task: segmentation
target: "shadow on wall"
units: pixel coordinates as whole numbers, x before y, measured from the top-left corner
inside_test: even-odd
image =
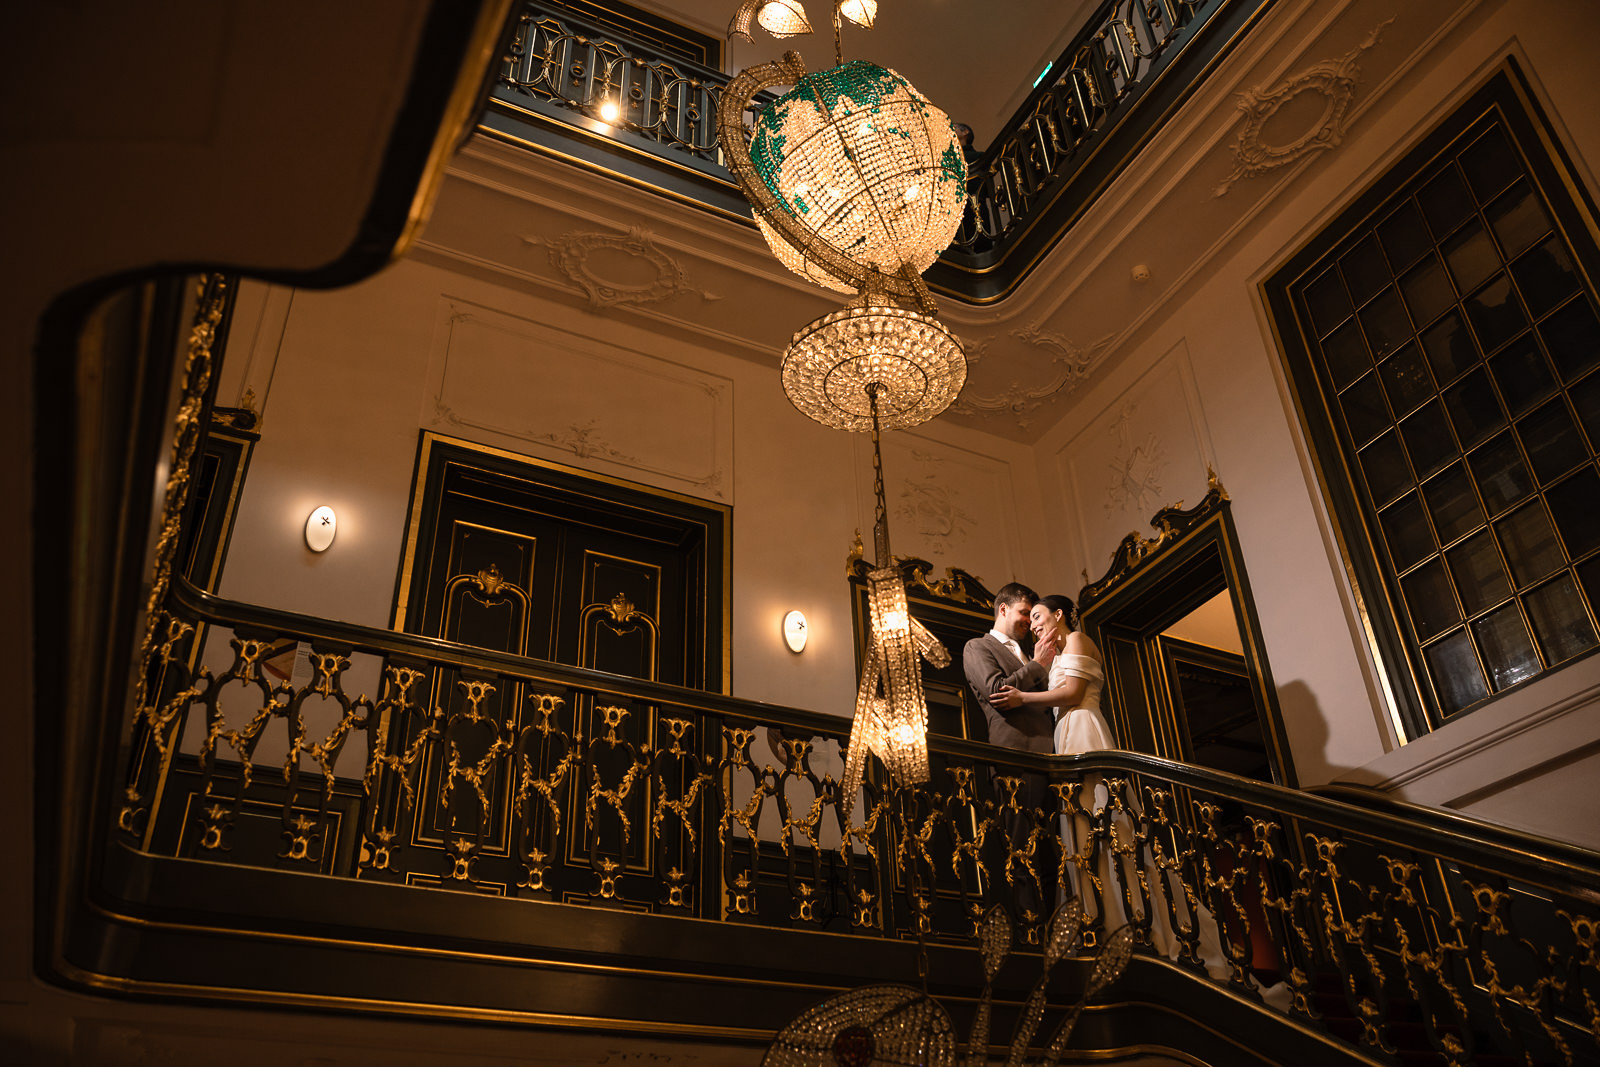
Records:
[[[1277,687],[1279,708],[1285,726],[1301,788],[1309,788],[1328,783],[1351,770],[1350,766],[1330,760],[1327,745],[1331,733],[1326,715],[1311,690],[1303,681],[1295,680]]]

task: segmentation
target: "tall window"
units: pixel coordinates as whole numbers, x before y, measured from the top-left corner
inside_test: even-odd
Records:
[[[1598,262],[1592,216],[1567,193],[1563,170],[1514,70],[1502,73],[1266,285],[1308,431],[1409,732],[1423,731],[1520,683],[1596,649],[1600,586],[1600,321],[1590,267]]]

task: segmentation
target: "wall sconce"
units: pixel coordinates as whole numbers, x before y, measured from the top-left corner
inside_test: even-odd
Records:
[[[324,505],[316,508],[307,519],[304,536],[308,548],[312,551],[318,553],[325,551],[333,542],[337,528],[337,516],[331,507]]]
[[[799,653],[804,649],[807,639],[807,621],[803,613],[798,610],[791,610],[784,617],[782,623],[782,631],[784,642],[791,652]]]

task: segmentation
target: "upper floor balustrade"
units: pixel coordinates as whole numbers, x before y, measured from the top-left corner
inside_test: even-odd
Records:
[[[1350,804],[1122,751],[1056,758],[933,737],[931,782],[897,789],[872,774],[846,822],[837,777],[848,720],[222,601],[176,577],[151,642],[106,864],[117,910],[140,918],[136,950],[98,963],[125,982],[231,986],[313,1003],[324,984],[260,955],[197,947],[195,938],[276,937],[329,956],[379,1006],[410,998],[413,1010],[570,1013],[636,1027],[725,1025],[728,998],[705,999],[718,984],[737,979],[754,1001],[737,1001],[745,1031],[774,1030],[808,1001],[850,979],[913,982],[912,939],[934,947],[930,987],[960,1000],[979,984],[971,947],[987,909],[1001,903],[1017,916],[1021,945],[1037,947],[1045,911],[1075,893],[1085,904],[1090,948],[1127,919],[1141,959],[1169,958],[1195,989],[1215,989],[1237,1013],[1264,1002],[1281,1024],[1252,1023],[1258,1054],[1301,1027],[1379,1058],[1428,1050],[1455,1064],[1501,1054],[1529,1063],[1595,1062],[1600,970],[1600,877],[1585,854],[1432,813]],[[615,999],[609,1013],[546,974],[579,965],[585,983],[624,967],[651,996]],[[411,971],[442,951],[489,972],[509,958],[523,974],[417,990]],[[268,657],[302,643],[310,648],[311,677],[295,682],[271,674]],[[1082,1041],[1126,1039],[1138,1016],[1109,1014]],[[1160,981],[1135,969],[1127,980],[1149,997]],[[1045,805],[1026,804],[1030,778],[1048,783]]]
[[[931,286],[957,299],[984,302],[1003,296],[1071,225],[1271,0],[1104,0],[993,142],[969,164],[969,210],[948,252],[927,272]],[[567,9],[554,0],[526,0],[481,125],[493,133],[537,143],[721,210],[748,216],[747,208],[724,165],[716,131],[721,92],[731,76]]]

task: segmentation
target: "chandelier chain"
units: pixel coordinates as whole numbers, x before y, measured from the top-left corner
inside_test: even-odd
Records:
[[[874,541],[877,566],[886,568],[891,562],[888,540],[887,513],[880,443],[880,428],[878,412],[878,397],[881,387],[878,382],[869,382],[866,387],[869,400],[871,424],[871,439],[873,454],[875,509]]]

